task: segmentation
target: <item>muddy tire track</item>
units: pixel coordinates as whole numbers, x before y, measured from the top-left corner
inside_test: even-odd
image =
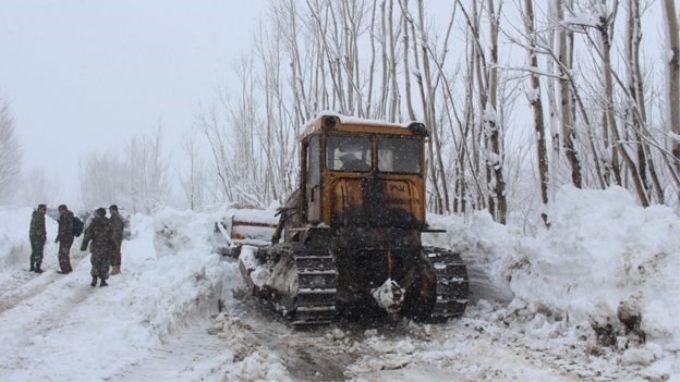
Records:
[[[343,343],[344,333],[336,325],[316,327],[300,330],[293,329],[286,320],[261,301],[245,294],[240,291],[235,291],[232,309],[232,316],[248,331],[253,343],[252,351],[258,347],[265,348],[269,351],[275,353],[280,361],[294,380],[308,381],[344,381],[348,379],[345,369],[361,356],[353,351],[348,344]]]

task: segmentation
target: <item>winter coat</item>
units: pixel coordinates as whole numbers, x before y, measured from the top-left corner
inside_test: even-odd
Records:
[[[73,243],[74,239],[73,231],[73,227],[74,215],[72,211],[66,210],[67,211],[60,215],[59,222],[59,226],[57,240],[58,241],[65,245]]]
[[[46,240],[45,215],[41,213],[34,209],[32,215],[29,232],[29,236],[31,243],[36,244],[45,244]]]
[[[124,223],[119,213],[112,213],[110,219],[110,223],[112,227],[112,238],[114,243],[116,247],[114,248],[120,249],[123,239]]]
[[[81,246],[81,250],[86,251],[88,245],[91,241],[90,252],[97,255],[105,255],[107,256],[115,244],[112,238],[112,228],[109,220],[105,217],[95,216],[90,224],[85,231],[83,241]]]

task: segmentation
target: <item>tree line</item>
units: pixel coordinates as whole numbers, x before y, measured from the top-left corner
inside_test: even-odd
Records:
[[[577,188],[602,189],[616,185],[629,189],[641,205],[675,204],[680,182],[680,76],[677,15],[674,0],[549,0],[541,3],[528,0],[456,0],[445,5],[418,0],[271,0],[261,18],[251,46],[230,68],[238,80],[220,87],[216,99],[196,112],[195,124],[187,127],[182,153],[188,167],[180,174],[170,174],[161,152],[161,127],[154,136],[130,140],[123,163],[114,164],[104,156],[87,161],[81,176],[83,198],[97,199],[104,193],[122,189],[131,203],[147,209],[164,203],[172,175],[178,177],[186,207],[199,210],[225,201],[261,206],[284,198],[296,187],[298,138],[302,126],[320,111],[329,110],[356,117],[397,122],[419,120],[430,128],[427,159],[429,209],[444,214],[486,210],[500,223],[540,216],[549,224],[545,211],[559,186],[570,184]],[[115,176],[97,180],[89,166],[108,166]]]
[[[680,185],[680,130],[678,42],[677,14],[673,0],[645,1],[640,0],[454,1],[445,10],[423,0],[286,0],[270,2],[250,51],[232,68],[240,79],[208,109],[200,112],[195,129],[208,140],[212,171],[217,172],[223,196],[230,200],[266,204],[289,193],[295,184],[297,138],[301,126],[321,110],[392,122],[423,120],[432,134],[428,145],[429,209],[438,213],[462,213],[487,209],[498,223],[542,213],[560,185],[569,184],[579,188],[602,189],[616,185],[629,189],[642,205],[676,203],[676,193]]]

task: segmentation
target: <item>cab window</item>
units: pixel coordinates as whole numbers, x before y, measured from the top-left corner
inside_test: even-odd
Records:
[[[393,173],[402,173],[415,174],[421,172],[421,160],[422,144],[421,140],[417,139],[402,137],[378,137],[378,169],[380,172]]]
[[[370,171],[372,162],[372,150],[370,138],[365,136],[351,136],[329,135],[327,142],[327,168],[334,171],[341,171],[364,172]]]

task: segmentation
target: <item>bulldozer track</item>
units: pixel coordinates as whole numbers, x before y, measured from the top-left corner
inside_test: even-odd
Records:
[[[297,268],[299,291],[289,310],[294,312],[294,317],[291,324],[297,328],[319,325],[325,325],[336,321],[338,313],[336,309],[337,277],[338,273],[332,255],[324,248],[315,249],[302,246],[295,246],[291,252]]]
[[[314,249],[300,245],[291,249],[291,255],[296,264],[299,290],[295,298],[283,301],[278,310],[282,313],[291,312],[291,324],[296,328],[302,328],[330,324],[337,321],[339,313],[336,307],[337,279],[338,274],[333,256],[324,248]],[[432,322],[441,322],[451,318],[458,318],[464,315],[469,295],[469,278],[466,267],[459,254],[442,248],[426,247],[422,250],[432,263],[436,276],[436,291],[437,299],[430,318]]]
[[[422,249],[432,263],[435,271],[437,283],[436,286],[436,293],[437,297],[434,309],[431,315],[431,321],[444,321],[450,318],[456,318],[460,317],[464,314],[468,300],[469,294],[469,277],[467,273],[466,267],[459,254],[440,248],[430,247],[426,247]]]

